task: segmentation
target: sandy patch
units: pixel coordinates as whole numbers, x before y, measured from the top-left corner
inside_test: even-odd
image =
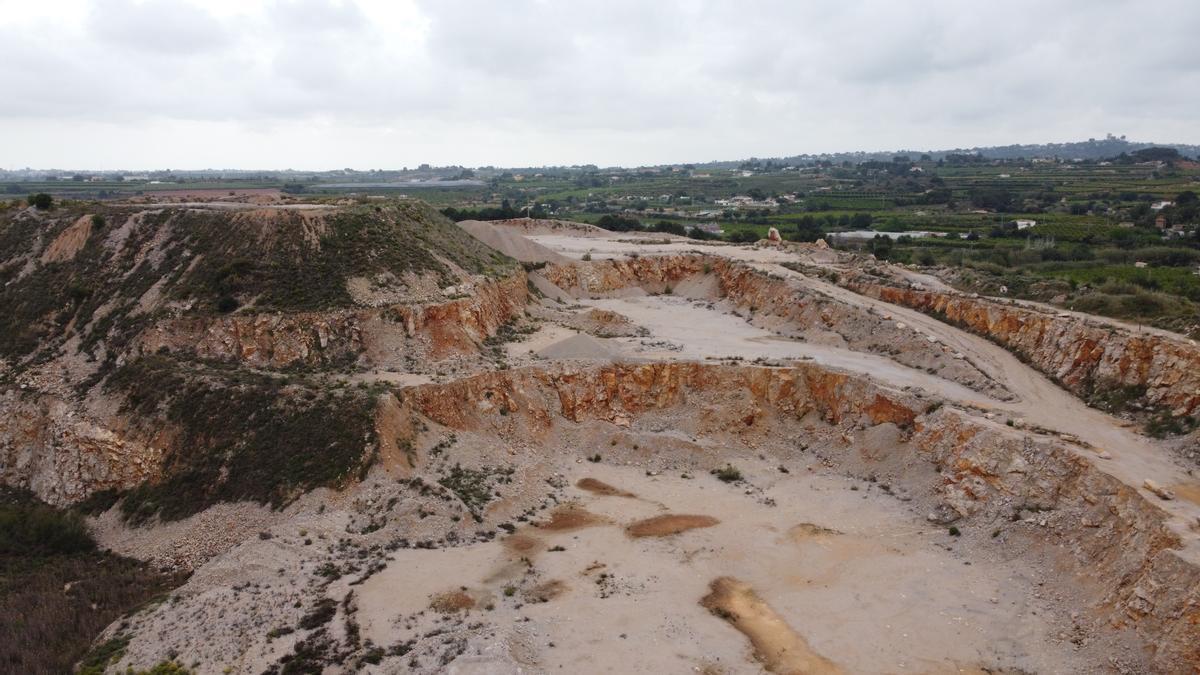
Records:
[[[1174,492],[1177,498],[1190,502],[1194,504],[1200,505],[1200,485],[1193,483],[1181,483],[1171,486],[1169,489]]]
[[[750,586],[731,577],[721,577],[710,583],[711,592],[701,600],[702,606],[733,625],[751,641],[757,658],[769,671],[783,675],[831,675],[844,672],[832,662],[812,650],[806,641],[787,624],[784,619],[759,597]]]
[[[44,251],[41,258],[41,263],[65,262],[73,259],[84,246],[92,233],[92,216],[86,215],[78,219],[59,234]]]
[[[719,523],[718,519],[709,516],[681,514],[668,514],[650,518],[633,523],[626,528],[626,532],[631,536],[636,538],[647,537],[660,537],[673,535],[694,529],[711,527]]]
[[[363,639],[385,646],[403,643],[459,621],[458,632],[477,622],[485,623],[480,655],[509,654],[528,672],[677,673],[713,666],[726,673],[761,672],[744,633],[715,618],[698,600],[711,592],[712,579],[737,578],[768,602],[780,622],[813,650],[850,672],[923,674],[963,665],[1032,672],[1086,672],[1089,652],[1049,638],[1058,631],[1027,567],[995,560],[977,547],[957,548],[942,528],[930,529],[922,513],[913,513],[879,489],[853,491],[847,478],[803,472],[779,475],[776,462],[742,458],[738,464],[751,484],[761,484],[776,506],[715,480],[683,479],[671,474],[647,475],[643,467],[567,464],[562,471],[572,486],[586,478],[642,497],[628,500],[579,489],[573,507],[624,525],[667,514],[720,514],[720,526],[690,530],[683,536],[649,540],[630,537],[622,527],[593,527],[555,532],[528,527],[509,537],[444,549],[402,549],[392,552],[387,567],[354,588]],[[450,614],[430,611],[430,594],[466,587],[476,607]],[[382,672],[446,672],[442,670],[407,668],[407,658]],[[329,595],[336,598],[348,587],[338,585]]]
[[[503,540],[506,548],[516,554],[527,555],[535,553],[543,548],[543,543],[538,538],[523,534],[515,534]]]

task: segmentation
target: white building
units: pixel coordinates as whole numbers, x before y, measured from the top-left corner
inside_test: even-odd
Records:
[[[1037,220],[1020,219],[1015,221],[1014,221],[1018,230],[1022,230],[1033,227],[1037,225]]]

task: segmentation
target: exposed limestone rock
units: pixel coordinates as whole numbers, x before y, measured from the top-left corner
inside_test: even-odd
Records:
[[[383,309],[277,314],[238,314],[214,317],[188,317],[166,320],[147,330],[140,340],[140,351],[151,354],[161,349],[193,353],[202,358],[239,362],[256,367],[320,366],[363,359],[365,367],[381,365],[398,355],[386,353],[382,344],[394,339],[405,341],[405,352],[415,358],[439,360],[451,355],[474,352],[482,339],[492,335],[503,324],[522,314],[528,291],[523,271],[506,279],[473,287],[472,296],[444,303],[417,305],[397,305]]]
[[[1096,387],[1119,386],[1145,387],[1144,404],[1168,408],[1175,416],[1194,416],[1200,413],[1200,348],[1153,333],[1135,334],[1105,325],[1088,324],[1070,315],[1058,316],[1031,308],[956,294],[892,287],[861,279],[848,282],[847,286],[856,292],[935,315],[995,341],[1017,353],[1040,371],[1054,378],[1075,393],[1087,397]]]
[[[1032,441],[1001,427],[967,417],[956,411],[943,409],[918,421],[913,440],[925,457],[940,467],[944,482],[940,489],[944,505],[954,510],[958,516],[984,522],[1001,522],[1024,509],[1035,514],[1051,511],[1056,517],[1037,520],[1048,528],[1053,539],[1070,551],[1077,565],[1075,573],[1098,582],[1104,591],[1097,620],[1112,626],[1130,626],[1156,650],[1153,657],[1158,672],[1181,672],[1186,665],[1200,663],[1200,641],[1195,630],[1200,623],[1200,565],[1182,556],[1180,539],[1165,526],[1167,515],[1135,489],[1096,468],[1091,462],[1057,442]]]
[[[494,371],[442,385],[425,385],[404,390],[405,399],[420,413],[450,428],[473,429],[519,421],[527,431],[547,430],[553,418],[561,417],[574,422],[601,420],[617,423],[646,411],[685,404],[691,391],[726,392],[730,405],[723,411],[749,428],[767,410],[800,418],[813,411],[835,424],[853,416],[875,424],[886,422],[911,425],[916,416],[914,397],[901,393],[876,391],[874,386],[845,374],[807,365],[778,369],[683,363],[615,364],[586,369]],[[729,419],[712,419],[712,430],[724,428]],[[463,406],[462,401],[478,401],[474,406]],[[496,410],[504,411],[497,420]]]
[[[69,405],[51,396],[28,395],[23,398],[13,393],[0,397],[5,413],[0,419],[0,479],[5,485],[29,489],[46,502],[60,506],[78,502],[94,492],[108,488],[122,489],[132,487],[158,474],[167,438],[146,439],[86,418]]]

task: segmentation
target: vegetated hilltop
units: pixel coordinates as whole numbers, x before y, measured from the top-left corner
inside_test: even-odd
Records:
[[[48,358],[68,341],[78,338],[78,349],[97,358],[113,357],[151,320],[170,317],[332,310],[444,299],[443,289],[463,283],[473,274],[502,275],[514,269],[510,261],[461,231],[423,203],[392,202],[381,205],[323,209],[260,209],[238,210],[77,205],[52,211],[21,210],[0,221],[0,309],[10,320],[0,336],[0,355],[14,365]]]
[[[52,209],[22,209],[0,219],[0,310],[6,317],[0,336],[0,479],[60,506],[94,495],[94,506],[105,507],[124,495],[124,513],[137,519],[186,516],[219,501],[254,500],[279,505],[305,490],[341,482],[369,465],[378,452],[375,418],[382,387],[349,387],[346,371],[416,362],[433,368],[439,359],[471,353],[523,309],[526,291],[523,274],[513,261],[477,241],[421,202],[395,201],[376,205],[239,208],[71,204]]]

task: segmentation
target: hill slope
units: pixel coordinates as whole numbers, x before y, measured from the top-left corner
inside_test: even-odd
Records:
[[[428,301],[444,297],[440,290],[459,284],[476,274],[499,276],[513,272],[513,262],[472,238],[423,203],[393,202],[387,204],[338,208],[226,210],[186,208],[139,208],[85,205],[48,213],[27,209],[0,221],[0,312],[10,319],[0,331],[0,356],[14,363],[47,357],[73,337],[89,355],[109,341],[108,353],[121,350],[150,317],[310,311]]]

